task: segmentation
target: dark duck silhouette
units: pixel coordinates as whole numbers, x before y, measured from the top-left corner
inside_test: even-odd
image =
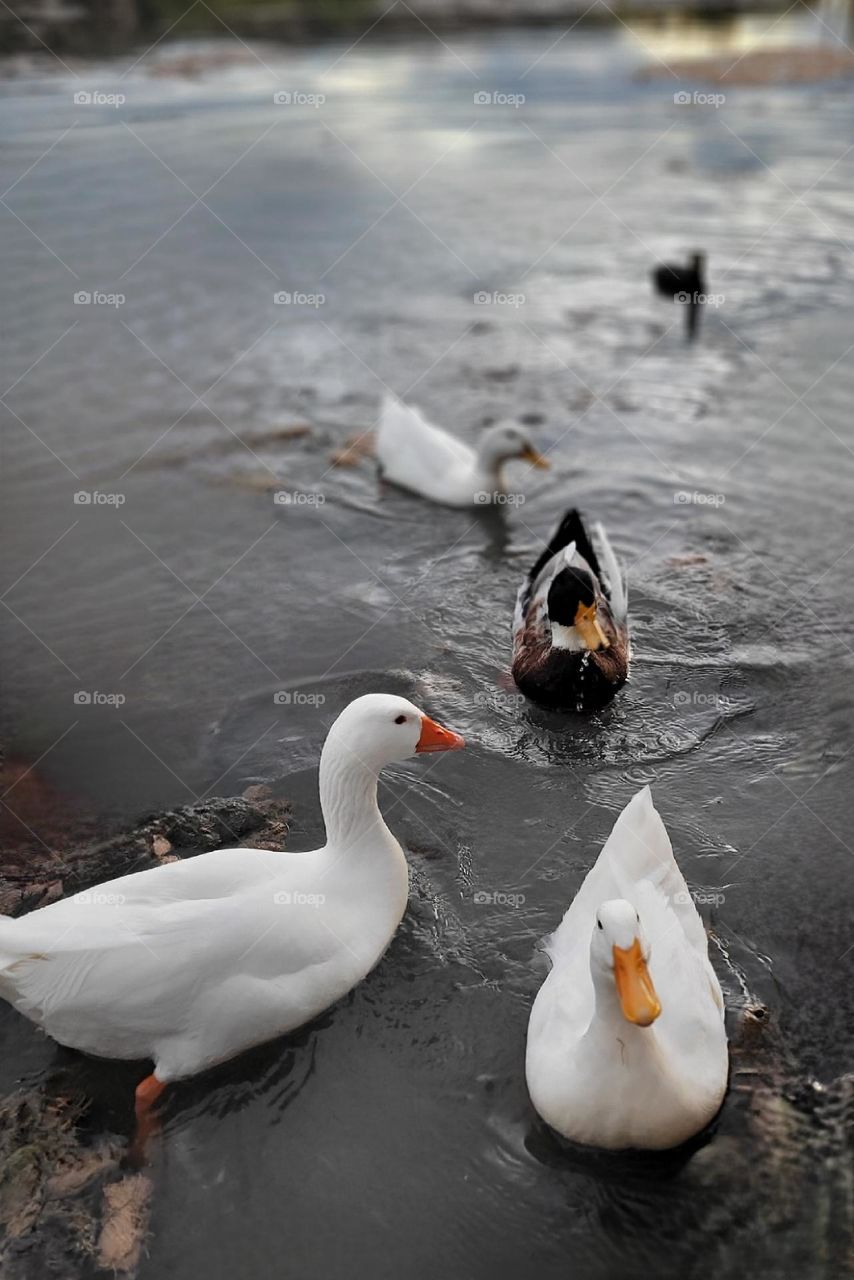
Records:
[[[630,648],[627,618],[627,590],[619,565],[602,524],[593,527],[599,554],[589,538],[581,515],[573,508],[564,517],[518,593],[514,622],[512,675],[521,692],[540,705],[558,709],[592,710],[604,705],[625,682],[628,675]]]
[[[686,334],[689,340],[694,338],[698,330],[702,298],[706,295],[705,264],[705,255],[700,251],[690,257],[686,265],[671,263],[660,264],[653,272],[652,276],[655,289],[662,296],[673,300],[684,305],[686,310]]]

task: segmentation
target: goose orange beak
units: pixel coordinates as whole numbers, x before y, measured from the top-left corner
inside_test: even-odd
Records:
[[[643,1028],[651,1025],[661,1013],[661,1006],[641,950],[640,941],[636,938],[630,948],[613,947],[615,980],[623,1014],[628,1021]]]
[[[421,715],[421,732],[416,749],[417,753],[435,752],[460,749],[466,744],[462,736],[442,726],[425,715]]]

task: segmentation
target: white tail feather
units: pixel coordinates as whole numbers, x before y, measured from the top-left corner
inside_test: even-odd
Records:
[[[622,621],[626,618],[628,609],[628,591],[627,582],[622,573],[618,560],[602,524],[598,523],[593,527],[599,545],[598,550],[603,561],[610,591],[610,600],[614,616],[617,621]]]

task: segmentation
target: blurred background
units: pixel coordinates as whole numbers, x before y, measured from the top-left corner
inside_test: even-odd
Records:
[[[85,54],[126,49],[137,39],[161,37],[167,31],[174,36],[232,31],[240,35],[300,42],[363,34],[382,22],[382,34],[423,32],[426,28],[446,32],[522,25],[550,27],[575,19],[590,23],[608,23],[619,20],[647,20],[658,30],[667,29],[672,38],[699,18],[715,25],[716,31],[692,31],[683,47],[695,52],[727,42],[744,41],[751,32],[760,48],[783,43],[783,33],[757,27],[749,19],[758,14],[816,14],[816,21],[800,28],[808,43],[820,40],[820,32],[842,44],[851,18],[848,0],[818,0],[811,6],[798,1],[789,7],[780,0],[713,0],[684,3],[680,0],[632,0],[611,4],[604,0],[463,0],[414,0],[410,3],[375,0],[225,0],[199,0],[188,5],[176,0],[94,0],[90,3],[75,3],[71,0],[32,0],[4,6],[2,34],[4,49],[37,50],[44,45]]]

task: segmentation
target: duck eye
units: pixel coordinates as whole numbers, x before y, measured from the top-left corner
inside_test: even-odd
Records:
[[[602,921],[597,918],[597,926],[601,931],[603,928]]]
[[[399,714],[395,719],[395,723],[399,725],[405,723],[407,718],[404,714]]]

